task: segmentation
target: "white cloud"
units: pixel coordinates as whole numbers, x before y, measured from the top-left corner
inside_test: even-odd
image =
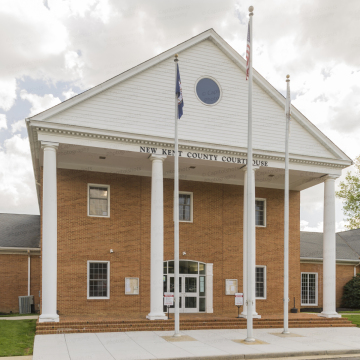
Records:
[[[41,96],[34,94],[27,93],[26,89],[20,92],[20,96],[23,100],[27,100],[31,103],[32,107],[31,107],[29,116],[32,116],[41,112],[60,103],[61,101],[59,98],[55,97],[51,94],[47,94],[43,96]]]
[[[301,231],[314,232],[323,232],[323,222],[318,222],[316,226],[309,226],[309,222],[305,220],[301,220],[300,223],[300,229]]]
[[[0,114],[0,130],[3,129],[7,129],[7,125],[6,116],[5,114]]]
[[[14,78],[10,78],[5,76],[1,76],[0,81],[0,108],[1,108],[5,111],[6,111],[10,110],[13,105],[14,105],[16,97],[16,79]],[[1,71],[0,69],[0,73],[1,75]]]
[[[14,135],[14,133],[22,131],[22,129],[26,128],[26,124],[24,119],[20,120],[12,124],[11,125],[12,132]]]
[[[300,229],[301,231],[314,232],[323,232],[323,222],[319,222],[314,226],[310,226],[308,221],[304,220],[301,220],[300,223]],[[335,222],[335,231],[338,232],[345,231],[347,230],[345,226],[349,223],[345,221]]]
[[[0,192],[1,196],[0,207],[0,212],[38,214],[39,212],[35,187],[35,182],[33,172],[28,138],[21,138],[18,134],[4,141],[4,148],[0,150]]]
[[[71,89],[70,89],[66,91],[65,91],[62,93],[65,98],[68,99],[78,94],[76,93]]]

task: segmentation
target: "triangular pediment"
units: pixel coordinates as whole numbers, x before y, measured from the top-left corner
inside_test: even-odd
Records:
[[[129,134],[169,139],[174,138],[174,122],[175,100],[174,94],[175,74],[173,55],[178,52],[184,100],[184,114],[179,123],[179,133],[180,143],[189,142],[210,145],[233,147],[247,149],[247,111],[248,83],[245,79],[245,60],[218,35],[211,29],[104,83],[59,105],[33,117],[32,119],[65,125],[115,131]],[[254,70],[253,113],[254,151],[283,153],[285,145],[285,117],[284,112],[285,98]],[[346,160],[351,160],[296,109],[292,107],[292,117],[290,141],[290,154],[309,156],[320,158]],[[202,77],[214,78],[220,87],[221,95],[220,101],[214,105],[204,105],[196,95],[196,83]]]

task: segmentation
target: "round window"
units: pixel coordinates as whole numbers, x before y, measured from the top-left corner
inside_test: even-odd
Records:
[[[213,80],[209,78],[203,78],[198,81],[198,82],[196,86],[196,93],[199,99],[204,103],[209,105],[217,103],[220,97],[220,89],[217,83]]]

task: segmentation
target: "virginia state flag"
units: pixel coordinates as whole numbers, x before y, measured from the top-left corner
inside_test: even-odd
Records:
[[[178,119],[180,119],[183,114],[183,109],[184,103],[183,99],[181,82],[178,63],[177,66],[177,71],[176,90],[176,94],[178,102]]]

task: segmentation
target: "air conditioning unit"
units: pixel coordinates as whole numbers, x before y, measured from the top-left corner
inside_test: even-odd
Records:
[[[22,314],[30,314],[31,312],[31,306],[34,302],[34,297],[32,296],[19,296],[19,313]]]

